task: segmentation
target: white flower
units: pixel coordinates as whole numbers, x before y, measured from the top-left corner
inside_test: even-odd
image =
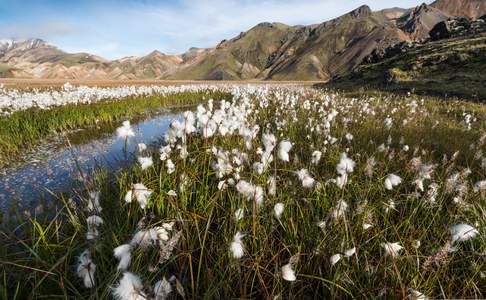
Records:
[[[99,227],[102,223],[103,225],[103,219],[100,217],[96,215],[91,215],[93,216],[89,216],[86,221],[87,223],[87,233],[86,238],[87,240],[91,240],[97,238],[98,236],[98,225]]]
[[[169,281],[164,277],[163,276],[162,280],[157,281],[154,285],[153,289],[155,297],[154,300],[164,300],[168,298],[168,297],[172,292],[172,287]]]
[[[404,145],[402,149],[404,152],[408,152],[410,148],[409,147],[408,145]]]
[[[237,191],[241,194],[248,200],[253,200],[259,205],[263,203],[263,189],[259,186],[254,185],[243,180],[240,180],[236,186]]]
[[[486,191],[486,180],[481,180],[483,181],[479,181],[475,183],[474,187],[474,191],[477,192],[482,192]]]
[[[345,251],[344,254],[346,257],[350,257],[353,256],[356,252],[356,248],[354,247],[352,248],[351,248]]]
[[[143,210],[146,206],[149,198],[153,191],[144,186],[145,185],[141,183],[137,183],[137,184],[132,185],[132,189],[128,191],[124,198],[126,203],[131,203],[134,197],[137,201]]]
[[[161,161],[165,161],[169,156],[172,150],[172,149],[170,145],[166,145],[166,146],[161,147],[159,151],[160,153],[160,159]]]
[[[343,200],[339,200],[334,208],[332,208],[330,212],[332,220],[337,220],[341,219],[345,217],[345,214],[348,208],[348,206],[347,202]]]
[[[100,205],[100,192],[89,192],[89,195],[87,209],[88,212],[100,212],[102,211],[102,207]]]
[[[175,197],[177,196],[177,193],[173,190],[169,190],[167,193],[168,196]]]
[[[385,126],[387,129],[391,129],[393,122],[392,118],[391,117],[387,117],[385,120]]]
[[[341,260],[342,256],[342,254],[335,254],[330,257],[330,262],[332,266],[334,265]]]
[[[244,246],[242,240],[242,238],[245,236],[239,232],[237,232],[234,236],[230,246],[230,250],[232,254],[233,258],[238,259],[244,256]]]
[[[273,196],[276,195],[276,178],[274,176],[270,176],[268,180],[267,179],[268,190],[268,194]]]
[[[125,272],[122,277],[117,286],[113,288],[112,292],[115,299],[122,300],[147,300],[147,296],[142,289],[143,287],[141,279],[135,274],[129,272]]]
[[[138,157],[138,161],[141,166],[141,169],[144,170],[152,166],[153,164],[153,162],[152,157]]]
[[[142,143],[140,143],[136,146],[138,146],[138,152],[142,152],[146,150],[147,148],[146,144]]]
[[[387,242],[385,243],[381,243],[381,245],[384,249],[387,256],[389,256],[393,258],[395,258],[399,256],[399,252],[404,248],[398,243],[400,242],[391,243]]]
[[[279,219],[283,213],[284,211],[284,204],[282,203],[277,203],[276,205],[275,203],[274,210],[274,214],[277,219]]]
[[[302,170],[297,171],[297,174],[300,181],[301,179],[302,184],[304,188],[310,188],[314,187],[315,183],[315,180],[310,176],[309,172],[305,169],[300,169]]]
[[[278,156],[282,161],[284,161],[288,162],[289,160],[289,155],[288,153],[292,147],[292,143],[290,141],[284,140],[279,143]]]
[[[318,164],[321,158],[322,154],[322,152],[317,150],[312,153],[312,161],[311,159],[312,164]]]
[[[342,189],[346,184],[348,180],[348,175],[346,174],[344,174],[339,176],[335,179],[335,183],[338,188]]]
[[[463,223],[461,224],[454,225],[449,228],[450,233],[452,237],[452,241],[453,243],[457,242],[461,243],[473,238],[480,233],[475,228],[468,224]]]
[[[363,229],[366,230],[367,230],[372,227],[373,227],[373,225],[368,223],[364,223],[363,225]]]
[[[167,172],[168,174],[172,174],[175,170],[175,166],[171,159],[168,159],[166,162]]]
[[[349,158],[348,158],[346,153],[342,153],[340,157],[340,160],[336,167],[337,172],[341,175],[345,175],[354,171],[355,163],[354,161]]]
[[[352,141],[354,137],[353,136],[351,133],[347,133],[345,136],[346,140],[351,141]]]
[[[394,174],[390,174],[386,176],[384,184],[385,184],[385,188],[388,190],[392,190],[394,186],[400,185],[399,184],[402,182],[402,178]]]
[[[150,246],[154,245],[155,242],[153,238],[154,236],[152,233],[151,235],[149,230],[140,230],[135,233],[130,242],[130,245],[134,248],[138,246],[139,246],[144,249],[149,247]]]
[[[131,127],[129,121],[124,121],[122,126],[118,128],[117,127],[116,133],[119,138],[126,139],[129,137],[131,137],[135,136],[135,133]]]
[[[86,288],[91,288],[95,285],[95,280],[94,275],[96,270],[96,266],[92,261],[90,257],[90,253],[89,250],[85,250],[78,258],[77,272],[77,276],[83,280],[83,283]]]
[[[274,148],[276,144],[277,141],[275,135],[268,133],[264,133],[262,136],[262,141],[267,152],[271,152]]]
[[[294,272],[293,267],[291,263],[284,265],[281,270],[283,279],[287,281],[295,281],[296,279],[295,270]]]
[[[114,255],[119,261],[119,263],[117,269],[120,270],[126,270],[128,267],[131,261],[131,254],[132,248],[130,244],[123,244],[114,249]]]
[[[218,190],[220,190],[221,191],[226,189],[228,185],[227,186],[226,180],[221,180],[223,181],[219,181],[218,184]]]
[[[425,300],[429,298],[422,293],[416,290],[412,289],[408,289],[408,298],[411,300]]]

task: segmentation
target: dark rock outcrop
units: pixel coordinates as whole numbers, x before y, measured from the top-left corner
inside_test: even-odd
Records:
[[[450,19],[436,24],[429,34],[432,40],[438,40],[443,39],[452,38],[474,34],[477,34],[482,32],[486,32],[486,15],[474,21],[472,21],[467,18],[460,18]]]

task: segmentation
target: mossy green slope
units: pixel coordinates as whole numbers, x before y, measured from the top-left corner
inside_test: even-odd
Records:
[[[486,72],[486,33],[426,43],[401,54],[388,58],[376,63],[361,65],[352,73],[337,79],[326,85],[339,88],[354,88],[358,86],[370,87],[394,91],[408,91],[445,96],[455,96],[482,101],[486,100]]]

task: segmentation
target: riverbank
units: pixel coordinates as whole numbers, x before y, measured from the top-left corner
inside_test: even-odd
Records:
[[[138,115],[156,113],[165,107],[182,105],[197,104],[212,98],[216,100],[227,99],[232,95],[224,91],[201,90],[196,92],[185,92],[166,95],[156,95],[148,97],[127,97],[121,100],[117,99],[100,101],[95,103],[69,104],[48,109],[32,108],[14,112],[8,116],[0,116],[0,169],[12,161],[20,159],[23,151],[29,151],[33,147],[42,143],[50,136],[74,129],[118,121]]]

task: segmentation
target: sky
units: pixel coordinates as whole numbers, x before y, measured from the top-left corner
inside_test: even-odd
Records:
[[[393,7],[411,8],[423,2],[418,0],[265,0],[190,0],[59,0],[0,0],[0,39],[17,39],[40,38],[67,52],[86,52],[110,59],[115,59],[133,55],[140,56],[145,55],[156,49],[164,53],[171,54],[183,53],[191,47],[212,47],[222,40],[231,38],[261,22],[280,22],[292,25],[305,25],[319,23],[337,17],[366,3],[374,10]]]

